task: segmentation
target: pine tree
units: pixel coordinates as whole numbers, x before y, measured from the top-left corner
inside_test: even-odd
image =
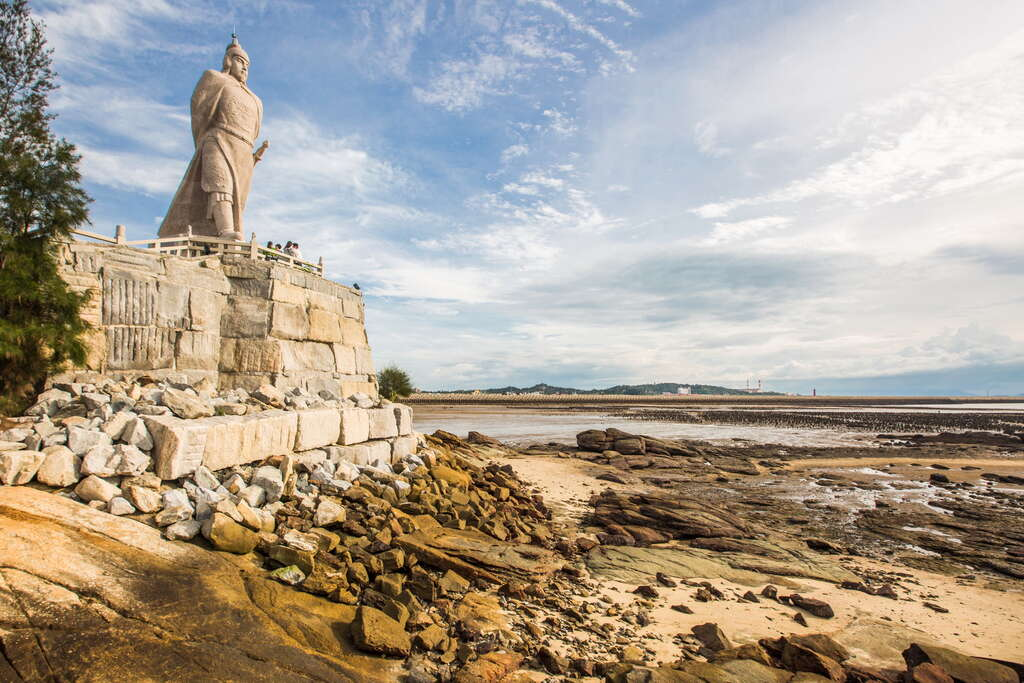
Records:
[[[400,398],[410,396],[413,392],[413,387],[409,375],[392,363],[378,372],[378,384],[380,394],[385,398],[394,401]]]
[[[79,315],[86,296],[72,292],[58,274],[56,256],[61,240],[67,239],[71,230],[87,222],[89,197],[80,187],[79,158],[72,144],[55,136],[49,128],[54,115],[48,112],[48,94],[57,88],[51,52],[47,47],[42,25],[31,17],[27,0],[0,0],[0,414],[16,412],[40,389],[47,375],[68,362],[84,364],[86,349],[81,337],[87,326]]]

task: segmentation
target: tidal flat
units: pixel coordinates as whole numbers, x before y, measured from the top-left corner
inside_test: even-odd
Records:
[[[559,521],[602,542],[586,561],[591,572],[623,587],[659,571],[688,579],[668,600],[682,600],[695,614],[659,610],[655,629],[671,647],[671,634],[708,620],[731,624],[739,634],[783,634],[801,630],[786,607],[770,600],[751,601],[738,598],[754,584],[796,582],[831,604],[838,616],[828,624],[837,639],[870,651],[869,640],[884,648],[880,633],[914,632],[983,656],[1018,660],[1024,644],[1024,401],[986,404],[948,403],[795,406],[715,404],[697,406],[621,405],[578,406],[462,405],[417,405],[416,430],[428,433],[440,429],[464,437],[473,430],[507,446],[506,462],[541,492]],[[701,599],[692,587],[707,580],[728,598]],[[614,449],[637,435],[647,436],[642,452],[620,452]],[[673,526],[681,513],[693,528]]]

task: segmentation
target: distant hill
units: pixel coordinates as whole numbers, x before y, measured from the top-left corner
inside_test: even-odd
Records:
[[[661,395],[667,393],[676,394],[680,388],[689,388],[691,394],[717,395],[738,395],[749,393],[742,390],[712,385],[697,384],[663,383],[631,385],[619,385],[602,389],[584,390],[568,387],[560,387],[542,383],[523,388],[511,386],[479,390],[483,394],[575,394],[586,395],[607,394],[630,395]],[[451,390],[453,391],[423,392],[430,393],[470,394],[476,390]],[[781,395],[776,392],[759,392],[764,395]]]

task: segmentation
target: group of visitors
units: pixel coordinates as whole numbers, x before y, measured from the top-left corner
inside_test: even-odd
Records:
[[[286,245],[282,248],[281,243],[274,244],[272,241],[268,241],[265,248],[269,250],[273,250],[301,260],[302,256],[297,242],[288,241]],[[274,257],[268,255],[268,260],[274,260]]]

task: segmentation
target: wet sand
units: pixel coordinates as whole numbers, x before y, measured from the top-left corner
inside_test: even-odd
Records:
[[[675,635],[689,633],[691,626],[709,622],[719,623],[736,644],[792,633],[829,633],[851,650],[856,660],[872,666],[900,666],[900,652],[910,641],[927,641],[954,647],[971,655],[1014,660],[1024,651],[1024,582],[993,582],[983,576],[960,578],[863,557],[844,557],[844,566],[859,574],[878,575],[898,571],[900,575],[900,600],[843,589],[834,583],[804,578],[793,579],[799,592],[827,601],[835,609],[836,618],[822,619],[807,615],[808,626],[804,627],[793,621],[794,608],[763,598],[758,604],[737,600],[748,589],[758,593],[768,581],[756,585],[736,583],[714,577],[691,577],[691,581],[707,580],[725,593],[728,599],[711,602],[695,602],[693,586],[657,587],[663,601],[650,613],[652,624],[636,629],[644,645],[654,651],[657,660],[669,663],[679,656]],[[502,458],[542,495],[559,522],[571,527],[582,524],[590,508],[590,496],[604,489],[636,490],[637,484],[626,485],[595,479],[610,468],[579,459],[562,456],[519,455]],[[803,473],[811,470],[889,464],[891,457],[868,462],[858,458],[829,458],[791,462],[793,469]],[[599,592],[617,604],[627,607],[636,603],[635,584],[599,578]],[[1021,462],[1009,463],[1002,459],[981,459],[968,461],[989,468],[1021,469]],[[596,638],[593,633],[577,629],[570,637],[584,640]],[[695,614],[684,614],[669,607],[680,603],[688,605]],[[927,601],[950,610],[942,614],[924,606]],[[600,615],[597,622],[611,622],[614,618]],[[962,461],[951,457],[945,461],[954,466]]]

